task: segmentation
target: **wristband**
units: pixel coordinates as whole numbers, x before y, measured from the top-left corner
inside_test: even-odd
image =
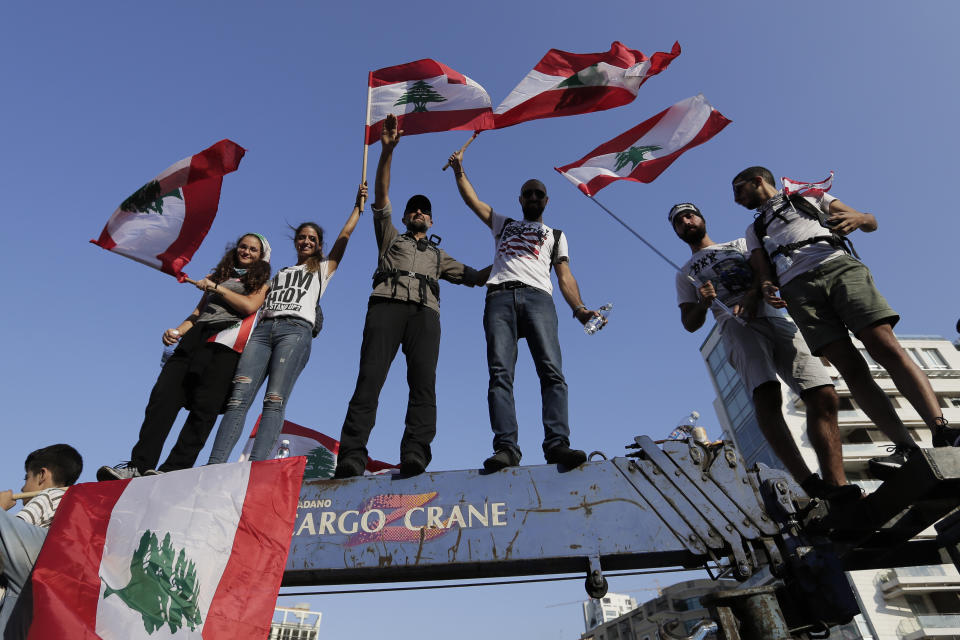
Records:
[[[573,313],[573,317],[576,318],[578,311],[582,309],[587,309],[587,305],[581,304],[574,308]]]

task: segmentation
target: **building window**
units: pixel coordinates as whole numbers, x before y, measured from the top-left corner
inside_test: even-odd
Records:
[[[960,396],[956,396],[938,395],[939,404],[943,408],[960,408]]]
[[[907,348],[906,351],[911,358],[919,366],[924,369],[948,369],[949,366],[937,348],[924,348],[920,349],[914,348]]]
[[[949,366],[937,348],[925,348],[921,350],[923,355],[928,364],[928,368],[935,369],[948,369]]]
[[[883,368],[873,359],[865,348],[859,348],[858,350],[863,358],[867,363],[870,369],[875,370],[879,370]]]
[[[860,427],[851,430],[842,436],[842,442],[848,444],[868,444],[874,442],[870,436],[868,429]]]

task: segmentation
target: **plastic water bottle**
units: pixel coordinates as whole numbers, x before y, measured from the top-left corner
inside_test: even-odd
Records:
[[[587,335],[592,335],[598,332],[605,322],[609,317],[613,307],[613,303],[607,303],[598,309],[600,316],[593,316],[584,326],[584,330]]]
[[[171,345],[164,345],[163,351],[161,357],[161,367],[163,367],[176,349],[179,343],[175,343]],[[175,337],[179,337],[180,335],[178,330],[172,328],[171,332]]]
[[[161,367],[163,367],[172,355],[176,349],[177,345],[176,343],[172,345],[164,345],[163,351],[161,357]]]
[[[667,439],[672,440],[685,440],[691,437],[695,437],[695,431],[699,428],[705,435],[705,430],[699,425],[700,413],[694,410],[688,415],[681,419],[674,430],[670,433]]]
[[[779,247],[770,236],[764,236],[762,240],[764,248],[773,261],[778,275],[783,273],[793,266],[793,260],[787,255],[781,252],[774,256],[773,254]]]
[[[278,459],[284,459],[290,457],[290,443],[288,439],[283,439],[277,451],[275,458]]]

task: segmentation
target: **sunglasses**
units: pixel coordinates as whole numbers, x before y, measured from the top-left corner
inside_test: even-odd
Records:
[[[534,197],[541,198],[545,197],[546,195],[545,191],[538,189],[526,189],[521,192],[521,195],[526,198]]]

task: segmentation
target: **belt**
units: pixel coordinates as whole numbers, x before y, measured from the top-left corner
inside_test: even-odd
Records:
[[[501,290],[509,290],[528,287],[531,285],[518,281],[507,281],[500,283],[487,286],[487,293],[490,293]]]

